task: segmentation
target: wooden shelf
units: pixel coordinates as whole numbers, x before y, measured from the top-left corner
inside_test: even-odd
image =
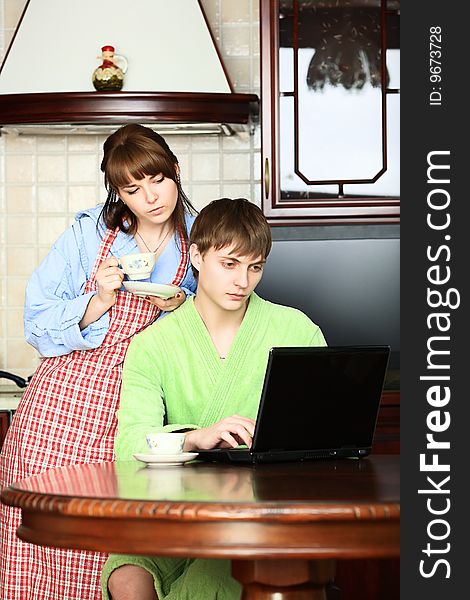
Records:
[[[254,94],[215,93],[119,92],[62,92],[56,93],[10,94],[0,95],[0,125],[64,123],[117,124],[131,122],[149,123],[156,122],[181,123],[186,122],[200,122],[246,124],[258,114],[259,98]]]

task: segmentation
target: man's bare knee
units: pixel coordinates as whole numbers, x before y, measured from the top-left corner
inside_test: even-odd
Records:
[[[123,565],[112,572],[108,582],[108,587],[112,600],[158,600],[154,587],[153,577],[150,573],[141,567],[133,565]]]

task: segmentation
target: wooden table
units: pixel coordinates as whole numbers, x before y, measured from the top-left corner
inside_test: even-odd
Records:
[[[75,466],[52,470],[24,480],[2,491],[2,502],[22,509],[22,523],[17,532],[21,539],[36,544],[119,553],[232,559],[232,573],[244,586],[243,600],[325,600],[325,587],[334,577],[336,559],[397,557],[399,553],[399,457],[378,455],[361,460],[329,460],[304,463],[251,466],[226,466],[193,462],[182,467],[148,468],[138,462],[122,462]]]

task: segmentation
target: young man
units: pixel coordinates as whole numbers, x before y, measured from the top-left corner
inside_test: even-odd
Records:
[[[298,310],[270,303],[257,296],[253,291],[261,279],[264,265],[271,248],[270,228],[260,209],[245,199],[219,199],[203,209],[194,222],[191,233],[190,259],[199,281],[196,296],[187,300],[181,307],[132,340],[125,362],[115,447],[117,459],[132,460],[132,453],[148,451],[145,435],[152,431],[186,431],[184,451],[236,446],[244,443],[250,447],[269,351],[272,346],[325,346],[326,342],[319,327]],[[239,600],[241,587],[230,575],[230,561],[112,555],[103,569],[103,597],[123,600]]]

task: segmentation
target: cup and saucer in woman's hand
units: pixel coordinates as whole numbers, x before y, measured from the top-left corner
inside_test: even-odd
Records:
[[[168,299],[174,297],[177,293],[183,291],[178,286],[167,284],[160,284],[144,281],[149,279],[156,263],[156,255],[153,253],[135,253],[122,256],[119,259],[120,263],[125,274],[129,277],[129,281],[124,281],[123,285],[126,290],[138,296],[155,296],[164,299]]]

